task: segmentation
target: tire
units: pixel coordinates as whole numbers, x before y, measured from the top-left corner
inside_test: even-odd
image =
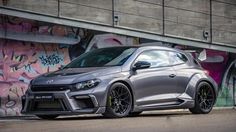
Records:
[[[130,117],[134,117],[138,116],[143,112],[141,111],[137,112],[130,112],[128,116]]]
[[[41,119],[50,120],[52,120],[58,117],[60,115],[35,115]]]
[[[122,83],[114,83],[110,88],[108,92],[107,101],[106,110],[104,114],[102,114],[106,117],[111,118],[120,118],[128,116],[132,108],[132,95],[128,87]]]
[[[216,100],[216,98],[213,87],[208,83],[206,82],[200,82],[198,86],[197,87],[195,97],[195,105],[194,107],[189,109],[193,114],[207,114],[211,111]]]

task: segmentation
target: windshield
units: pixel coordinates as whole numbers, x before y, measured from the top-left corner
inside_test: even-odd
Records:
[[[119,66],[123,65],[136,49],[137,48],[125,47],[114,47],[112,48],[106,48],[94,50],[83,54],[73,61],[66,66],[64,67],[67,68],[76,68],[93,67],[98,67],[115,66]]]

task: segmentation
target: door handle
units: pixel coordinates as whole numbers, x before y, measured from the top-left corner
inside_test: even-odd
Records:
[[[169,77],[171,78],[173,78],[177,75],[173,74],[170,74]]]

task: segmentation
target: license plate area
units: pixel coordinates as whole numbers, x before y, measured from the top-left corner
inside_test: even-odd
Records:
[[[41,101],[35,102],[36,106],[37,109],[42,110],[62,110],[61,104],[60,104],[59,100],[56,100],[52,101]]]
[[[57,98],[52,94],[54,93],[38,93],[33,95],[33,99],[29,101],[29,105],[28,109],[31,111],[38,111],[36,112],[43,111],[68,111],[68,109],[65,104],[63,100],[64,99],[58,98]]]
[[[49,93],[45,94],[35,94],[34,96],[34,100],[37,101],[54,101],[54,97],[53,94],[47,94]]]
[[[54,101],[50,100],[38,100],[33,102],[33,106],[31,110],[34,111],[64,111],[65,109],[62,104],[60,100],[56,99],[52,100]]]

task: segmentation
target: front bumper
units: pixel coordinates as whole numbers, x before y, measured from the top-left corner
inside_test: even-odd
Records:
[[[23,96],[22,97],[22,114],[44,115],[56,114],[61,115],[87,114],[96,113],[98,114],[106,112],[105,111],[105,107],[103,107],[99,106],[99,104],[95,95],[89,93],[80,95],[76,94],[71,94],[70,90],[66,90],[68,91],[63,91],[43,92],[30,92]]]

